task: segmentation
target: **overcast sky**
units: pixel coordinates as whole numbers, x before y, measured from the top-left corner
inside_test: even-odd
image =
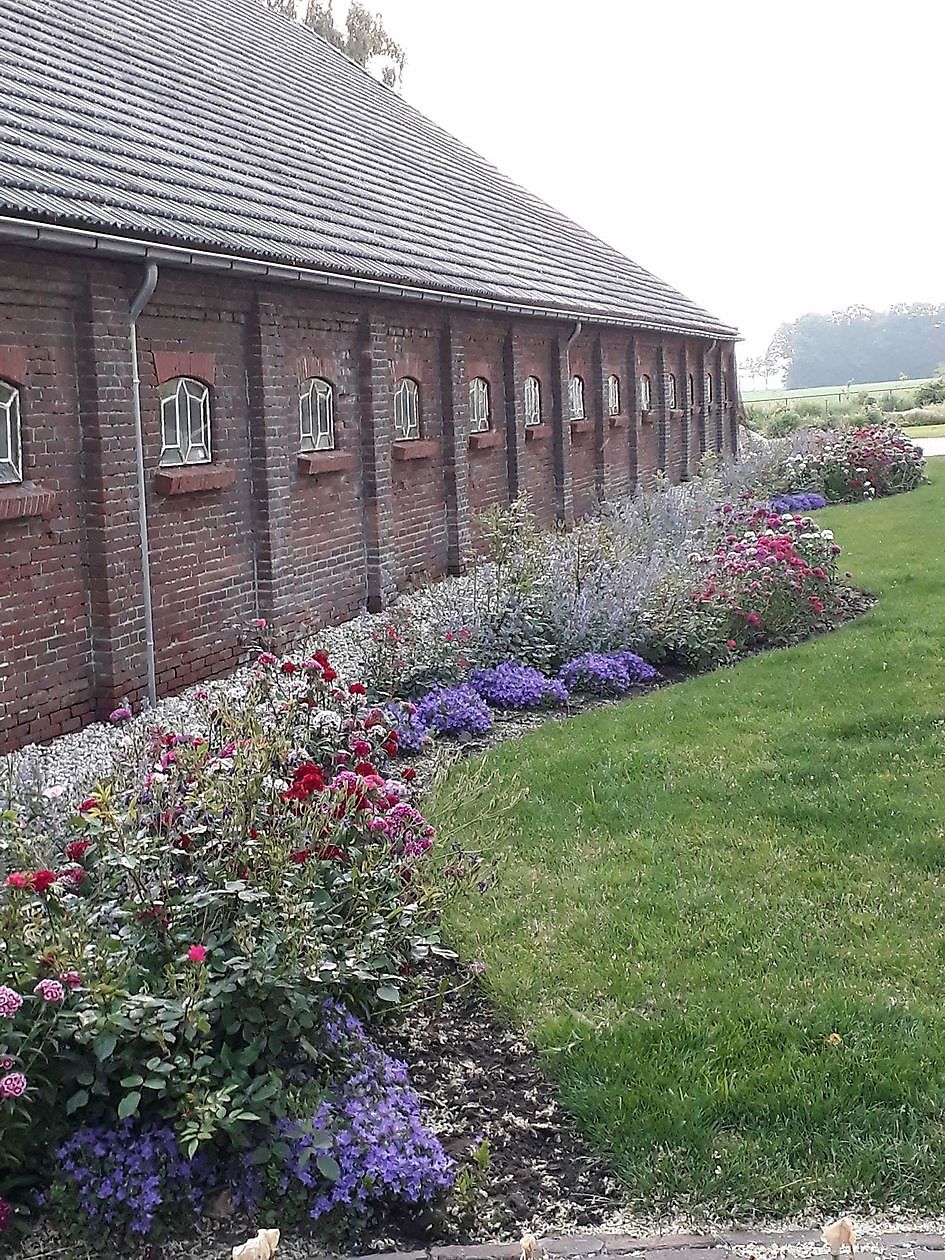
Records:
[[[882,308],[898,301],[945,301],[945,96],[939,63],[945,39],[943,0],[850,3],[846,0],[663,2],[659,0],[464,0],[368,0],[408,52],[403,91],[409,101],[527,187],[743,331],[742,356],[763,351],[777,324],[812,310],[825,311],[858,303]]]

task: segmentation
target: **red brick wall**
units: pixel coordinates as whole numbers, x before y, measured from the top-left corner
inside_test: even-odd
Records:
[[[583,382],[585,420],[572,425],[571,439],[572,443],[571,463],[575,518],[587,516],[598,505],[596,436],[595,427],[599,424],[597,386],[595,379],[594,348],[595,333],[591,331],[583,334],[572,343],[569,353],[569,369],[571,377],[579,377]]]
[[[477,513],[524,490],[545,524],[589,512],[602,490],[612,496],[632,489],[632,450],[638,449],[638,480],[651,476],[660,460],[660,419],[668,424],[664,464],[686,467],[669,418],[659,416],[659,365],[679,364],[683,343],[637,333],[638,364],[653,380],[654,410],[644,425],[634,410],[632,332],[588,327],[570,348],[570,371],[583,376],[589,432],[570,432],[563,348],[570,330],[557,323],[455,314],[442,310],[166,268],[137,326],[158,687],[162,695],[230,668],[239,658],[247,624],[261,614],[289,639],[306,628],[346,618],[366,603],[379,608],[406,586],[461,570],[471,559]],[[22,386],[25,484],[0,488],[0,751],[75,728],[145,690],[143,587],[138,525],[128,303],[142,281],[141,266],[3,247],[0,251],[0,369]],[[160,471],[158,381],[187,372],[211,386],[213,464],[173,475]],[[299,459],[299,384],[312,375],[334,385],[336,450],[328,461]],[[708,448],[734,443],[734,405],[721,409],[720,372],[735,380],[732,348],[691,338],[685,353],[698,377],[702,361],[715,377],[715,402],[704,423]],[[391,389],[401,375],[416,378],[421,390],[421,459],[400,459],[392,432]],[[490,381],[492,432],[484,443],[468,434],[468,380],[476,375]],[[542,433],[529,439],[524,431],[521,386],[529,374],[542,382]],[[609,424],[605,378],[613,371],[621,379],[621,423]],[[698,422],[693,419],[690,451],[699,454]]]
[[[551,358],[551,340],[532,333],[523,333],[520,340],[522,381],[532,375],[539,380],[541,387],[542,424],[538,433],[526,433],[523,486],[535,514],[544,524],[553,525],[556,516],[552,429],[554,424]]]
[[[506,506],[510,502],[506,424],[506,398],[503,371],[503,340],[496,329],[479,322],[467,329],[464,338],[467,382],[479,377],[489,382],[491,435],[483,438],[469,437],[469,506],[472,517],[472,537],[475,546],[481,545],[481,536],[478,519],[482,513],[495,506]]]
[[[0,745],[12,747],[81,727],[95,716],[91,632],[87,594],[89,579],[80,491],[82,458],[73,316],[80,294],[75,278],[58,258],[11,253],[0,270],[0,346],[14,352],[3,355],[1,374],[23,388],[23,425],[29,429],[29,441],[24,443],[24,491],[4,488],[0,494],[0,512],[38,507],[28,502],[29,486],[38,485],[55,495],[45,514],[0,519]]]

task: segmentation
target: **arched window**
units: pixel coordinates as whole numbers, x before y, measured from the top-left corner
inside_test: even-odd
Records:
[[[175,378],[164,383],[160,390],[160,406],[162,445],[160,465],[172,466],[209,463],[211,459],[210,408],[209,390],[206,384],[194,378]]]
[[[541,424],[542,417],[541,412],[541,388],[539,378],[530,375],[524,382],[524,418],[526,426],[533,426]]]
[[[705,388],[706,386],[705,397],[706,405],[711,406],[714,401],[714,385],[712,373],[710,372],[706,374]]]
[[[414,440],[420,438],[419,387],[417,382],[411,378],[402,378],[397,382],[394,393],[394,428],[396,440]]]
[[[615,375],[610,375],[608,379],[608,411],[610,416],[616,416],[620,414],[621,403],[620,400],[620,383],[619,378]]]
[[[678,406],[678,399],[677,382],[675,374],[671,373],[668,376],[667,388],[668,386],[668,406],[670,410],[675,410]]]
[[[571,376],[569,384],[570,418],[573,421],[585,419],[584,392],[584,384],[581,376]]]
[[[469,427],[471,432],[484,432],[489,430],[491,423],[490,391],[488,381],[480,376],[469,380]]]
[[[309,378],[301,383],[299,408],[300,422],[300,450],[304,453],[335,449],[334,414],[334,392],[331,383],[321,378]]]
[[[691,410],[695,405],[695,398],[694,377],[691,372],[688,376],[688,405]]]
[[[649,375],[643,374],[640,381],[641,391],[641,409],[644,413],[652,411],[652,387]]]
[[[19,388],[10,382],[0,379],[0,484],[13,484],[22,481],[21,409]]]

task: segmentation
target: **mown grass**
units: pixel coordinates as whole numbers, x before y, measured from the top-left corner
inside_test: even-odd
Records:
[[[838,632],[793,649],[773,652],[639,700],[555,724],[487,754],[504,792],[529,789],[512,813],[513,833],[486,821],[473,829],[499,876],[495,890],[460,901],[449,926],[465,957],[484,957],[491,993],[548,1058],[565,1101],[590,1139],[607,1151],[634,1198],[652,1208],[686,1207],[744,1214],[874,1204],[940,1208],[945,1161],[945,467],[935,467],[932,485],[895,499],[825,511],[858,582],[881,596],[875,611]]]
[[[932,424],[908,426],[904,427],[904,431],[908,437],[914,439],[928,437],[938,437],[945,436],[945,423],[940,424]]]

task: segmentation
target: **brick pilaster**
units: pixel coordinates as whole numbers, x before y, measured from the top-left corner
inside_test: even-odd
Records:
[[[727,419],[729,442],[729,449],[733,456],[737,454],[739,406],[736,351],[735,346],[731,345],[726,359],[727,403]]]
[[[598,499],[603,500],[606,493],[605,437],[609,421],[608,377],[606,370],[602,337],[599,333],[593,343],[592,357],[593,365],[593,378],[591,392],[592,415],[594,426],[595,487]]]
[[[659,471],[669,472],[667,465],[669,434],[669,399],[668,370],[665,343],[661,341],[657,350],[657,403],[658,407],[657,424],[657,467]]]
[[[571,454],[571,438],[569,392],[569,382],[570,378],[567,349],[567,334],[557,334],[552,344],[551,365],[553,444],[556,516],[561,523],[569,527],[574,524],[574,511]]]
[[[390,603],[396,594],[392,473],[392,450],[393,428],[392,396],[386,324],[366,314],[361,326],[361,355],[359,388],[362,422],[362,465],[367,592],[369,610],[378,611]]]
[[[253,498],[257,611],[278,630],[289,630],[287,623],[292,614],[291,531],[291,489],[299,443],[297,381],[295,391],[285,368],[280,305],[260,292],[255,303],[248,332],[247,384],[250,403],[250,439]]]
[[[82,308],[76,319],[79,412],[81,420],[83,520],[89,566],[90,612],[95,701],[98,717],[104,717],[125,696],[137,701],[146,691],[147,677],[143,604],[143,576],[139,529],[129,305],[130,289],[112,272],[97,268],[89,275]]]
[[[632,332],[627,340],[627,440],[630,450],[630,490],[636,490],[640,480],[640,426],[642,422],[640,407],[640,353],[636,338]]]
[[[681,352],[681,379],[678,383],[678,392],[681,396],[676,400],[681,403],[680,428],[680,441],[681,447],[679,471],[679,479],[682,483],[690,479],[690,434],[693,400],[690,395],[689,380],[691,369],[691,358],[688,341],[683,340]]]
[[[514,328],[510,328],[503,344],[503,367],[506,420],[506,444],[509,496],[510,502],[525,493],[525,450],[524,377],[517,334]]]
[[[708,368],[705,342],[700,342],[696,355],[696,395],[698,451],[700,459],[707,452],[707,406],[706,375]]]
[[[442,330],[440,340],[440,372],[444,454],[444,472],[447,530],[447,556],[448,572],[455,575],[465,571],[471,552],[469,489],[469,399],[464,340],[453,319],[448,318]]]
[[[713,403],[714,439],[715,450],[721,455],[725,451],[724,436],[723,372],[724,368],[723,349],[719,344],[713,352],[711,357],[714,380],[714,399]]]

